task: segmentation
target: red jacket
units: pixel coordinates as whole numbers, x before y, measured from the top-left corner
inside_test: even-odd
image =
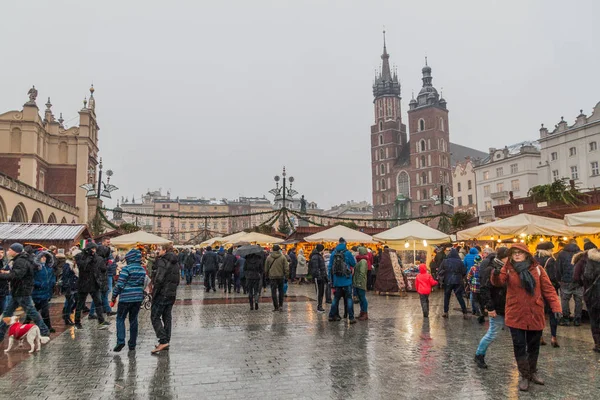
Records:
[[[425,264],[421,264],[419,267],[419,274],[415,280],[415,287],[418,293],[422,295],[430,295],[432,287],[439,283],[433,278],[431,274],[428,273],[427,268]]]
[[[495,275],[493,271],[490,279],[493,286],[507,286],[507,291],[505,313],[505,322],[506,326],[518,329],[536,331],[542,331],[545,325],[544,299],[548,302],[552,312],[562,312],[561,304],[555,289],[552,284],[544,268],[534,261],[529,268],[529,270],[535,282],[535,287],[534,294],[531,295],[522,287],[519,275],[509,261],[501,269],[500,275]]]
[[[19,322],[15,322],[17,323],[12,324],[9,329],[8,332],[9,337],[13,336],[15,340],[19,340],[28,333],[31,328],[35,326],[34,324],[22,324]]]
[[[367,254],[367,259],[368,271],[371,271],[373,267],[374,261],[374,257],[372,252],[370,251],[368,251]]]

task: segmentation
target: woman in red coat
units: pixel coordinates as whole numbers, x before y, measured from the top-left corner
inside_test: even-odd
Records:
[[[562,312],[560,301],[552,284],[544,268],[536,262],[526,245],[518,243],[509,248],[509,259],[502,268],[496,267],[491,277],[492,284],[496,286],[506,286],[507,290],[505,312],[505,325],[510,328],[515,356],[521,378],[518,388],[523,391],[528,391],[530,381],[540,385],[544,384],[543,380],[537,375],[537,364],[540,342],[545,324],[544,300],[547,301],[553,313],[558,314]]]

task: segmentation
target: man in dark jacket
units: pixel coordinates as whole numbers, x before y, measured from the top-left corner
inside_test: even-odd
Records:
[[[290,282],[293,284],[296,278],[296,274],[298,263],[298,259],[296,253],[296,249],[294,248],[290,250],[288,254],[289,258],[290,278]]]
[[[12,298],[7,304],[2,315],[2,318],[12,317],[14,312],[17,307],[21,306],[25,311],[27,318],[31,319],[39,328],[42,336],[49,336],[49,330],[35,307],[31,296],[34,284],[34,265],[31,256],[25,252],[22,244],[18,243],[13,243],[7,251],[8,256],[13,260],[12,270],[0,270],[0,281],[11,281]],[[0,342],[4,339],[8,326],[3,319],[0,322]]]
[[[157,353],[169,347],[171,335],[172,319],[172,308],[176,298],[176,293],[180,280],[178,258],[173,252],[172,247],[169,246],[160,250],[159,255],[155,263],[152,278],[152,296],[151,321],[157,337],[160,342],[151,353]]]
[[[204,284],[206,292],[208,292],[212,289],[216,293],[215,283],[216,273],[218,269],[218,262],[217,255],[210,246],[208,246],[202,260],[202,266],[204,274]]]
[[[187,255],[186,256],[184,262],[184,266],[186,282],[186,285],[191,285],[193,280],[193,273],[195,266],[196,262],[196,258],[195,253],[196,252],[190,251],[185,254]]]
[[[96,307],[96,311],[99,323],[100,329],[106,329],[110,324],[105,320],[101,301],[100,292],[101,287],[103,281],[101,275],[106,273],[106,265],[104,259],[96,254],[97,245],[92,242],[87,244],[83,252],[74,257],[79,270],[77,301],[75,316],[75,325],[76,329],[82,329],[81,320],[81,314],[86,302],[88,295],[90,295]]]
[[[581,319],[583,300],[583,288],[579,283],[574,280],[574,265],[572,262],[573,256],[581,251],[576,242],[573,240],[568,244],[558,253],[557,260],[557,269],[560,277],[561,303],[563,311],[563,317],[559,324],[562,326],[570,326],[570,300],[572,296],[575,302],[574,325],[581,326]]]
[[[453,291],[461,307],[463,314],[463,316],[466,320],[468,317],[466,305],[463,296],[464,293],[463,280],[466,275],[466,270],[464,265],[458,254],[457,250],[453,248],[450,251],[447,258],[442,263],[438,275],[438,279],[443,279],[444,285],[444,310],[443,317],[448,319],[449,303]]]
[[[109,276],[109,265],[112,261],[112,256],[110,247],[104,245],[104,243],[110,244],[110,239],[104,239],[101,245],[97,247],[96,254],[104,260],[104,264],[100,266],[99,270],[100,286],[100,292],[103,309],[103,313],[106,315],[113,315],[112,310],[110,306],[108,297],[112,290],[112,284],[113,276]],[[95,307],[93,302],[88,316],[89,319],[97,319]]]
[[[262,253],[260,254],[251,254],[245,257],[244,269],[244,273],[246,281],[246,285],[250,306],[250,310],[259,309],[260,293],[264,260]]]
[[[504,247],[500,247],[496,249],[497,253],[491,253],[482,261],[479,274],[481,283],[479,296],[482,309],[486,309],[490,320],[490,324],[487,332],[480,342],[475,355],[475,361],[480,368],[487,368],[485,361],[485,357],[488,347],[496,338],[501,329],[504,327],[504,318],[506,298],[506,287],[496,287],[491,284],[490,278],[496,263],[504,265],[508,258],[508,248]]]
[[[3,311],[6,298],[10,293],[8,280],[0,280],[0,315]],[[0,246],[0,270],[6,270],[11,271],[8,268],[8,262],[4,250],[2,246]]]
[[[231,293],[231,290],[233,282],[233,278],[232,278],[235,268],[238,264],[238,261],[235,255],[233,255],[233,247],[228,249],[228,250],[223,262],[223,268],[224,290],[225,293]]]
[[[324,313],[325,311],[323,307],[323,298],[328,285],[327,272],[327,267],[323,256],[324,246],[318,243],[316,247],[313,251],[310,256],[309,267],[310,265],[310,272],[314,280],[317,287],[317,294],[318,300],[317,313]]]

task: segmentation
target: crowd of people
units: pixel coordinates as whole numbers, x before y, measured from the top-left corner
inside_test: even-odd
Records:
[[[351,324],[369,319],[366,292],[385,280],[377,280],[378,267],[390,262],[392,250],[386,247],[375,253],[363,246],[350,248],[342,237],[336,247],[327,251],[322,244],[317,244],[307,258],[302,249],[285,251],[278,244],[269,249],[253,246],[243,254],[239,248],[174,249],[171,245],[151,251],[135,247],[121,257],[114,256],[108,238],[97,244],[90,242],[82,249],[74,247],[65,255],[53,247],[43,249],[14,243],[5,251],[0,247],[0,304],[3,320],[0,324],[0,342],[4,339],[8,327],[3,318],[11,317],[17,308],[22,308],[25,318],[39,326],[42,337],[54,332],[49,310],[50,301],[59,291],[64,297],[62,317],[65,325],[82,329],[82,315],[87,312],[89,320],[97,320],[99,330],[110,326],[106,316],[116,315],[116,344],[113,351],[119,352],[127,345],[130,351],[135,351],[138,331],[138,314],[145,297],[152,296],[150,319],[158,341],[151,353],[155,354],[170,349],[172,310],[181,280],[191,286],[194,276],[202,276],[205,292],[242,293],[247,294],[251,311],[259,310],[262,291],[270,287],[274,312],[282,312],[288,284],[314,282],[317,300],[317,313],[325,313],[324,303],[330,303],[328,321],[341,321],[340,304],[344,306],[343,316]],[[552,348],[560,347],[557,336],[558,326],[581,326],[585,301],[596,353],[600,351],[600,251],[593,242],[586,240],[582,251],[574,240],[555,249],[551,242],[540,242],[534,253],[523,243],[491,248],[448,246],[438,249],[429,266],[421,264],[415,281],[424,319],[430,316],[429,298],[436,285],[443,289],[443,318],[448,318],[452,293],[457,297],[464,319],[471,313],[482,323],[489,318],[489,327],[476,349],[474,359],[479,368],[488,368],[485,358],[490,345],[505,326],[510,330],[516,360],[520,375],[519,390],[527,391],[531,383],[543,385],[537,366],[540,345],[546,345],[542,335],[549,314]],[[125,320],[129,320],[129,341],[126,340]],[[359,303],[360,314],[355,318],[354,303]],[[572,298],[575,304],[574,313],[569,309]],[[92,306],[88,309],[85,302],[92,298]],[[465,299],[471,300],[470,313]]]

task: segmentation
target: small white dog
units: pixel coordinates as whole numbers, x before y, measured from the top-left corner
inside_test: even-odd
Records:
[[[44,344],[49,342],[50,338],[41,336],[40,328],[34,324],[20,324],[18,316],[13,316],[9,318],[5,318],[5,323],[10,326],[8,331],[9,339],[8,346],[5,351],[6,354],[12,349],[16,341],[20,341],[19,347],[22,347],[25,340],[28,342],[31,347],[29,353],[33,353],[35,351],[40,351],[42,342]],[[37,344],[37,350],[35,349]]]

